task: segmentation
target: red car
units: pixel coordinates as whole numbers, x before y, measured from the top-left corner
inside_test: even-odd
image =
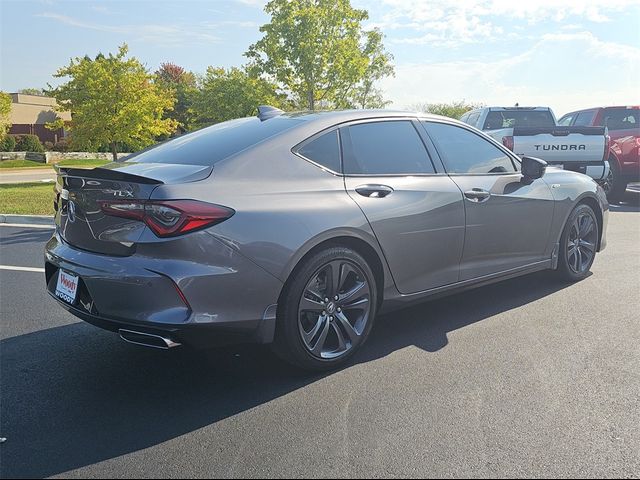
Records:
[[[609,156],[610,170],[609,176],[602,185],[611,201],[620,200],[624,193],[628,183],[640,181],[640,106],[614,106],[587,109],[568,113],[559,120],[558,124],[564,126],[607,126],[610,139],[610,152]]]

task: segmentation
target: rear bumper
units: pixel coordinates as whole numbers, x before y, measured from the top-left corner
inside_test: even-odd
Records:
[[[565,162],[560,161],[556,162],[548,162],[550,165],[559,167],[565,170],[573,171],[584,174],[597,181],[606,179],[609,173],[610,166],[608,161],[592,162]]]
[[[275,324],[275,307],[282,285],[280,281],[240,254],[205,232],[199,232],[175,240],[168,244],[141,246],[134,255],[124,257],[106,256],[77,249],[64,242],[56,233],[47,244],[45,251],[45,278],[48,292],[61,306],[77,317],[99,327],[115,332],[126,329],[168,337],[179,343],[197,347],[211,346],[233,342],[251,342],[268,343],[272,341]],[[79,277],[78,294],[73,306],[54,296],[60,268]],[[172,252],[171,258],[166,257],[166,252]]]

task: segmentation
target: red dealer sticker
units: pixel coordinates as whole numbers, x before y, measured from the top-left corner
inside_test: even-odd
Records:
[[[63,300],[68,303],[73,304],[76,296],[78,284],[78,276],[60,270],[59,273],[58,280],[56,288],[55,295]]]

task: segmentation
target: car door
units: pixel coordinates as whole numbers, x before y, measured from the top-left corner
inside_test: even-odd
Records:
[[[442,170],[436,171],[423,140],[426,136],[417,121],[410,119],[390,119],[353,123],[339,128],[343,157],[343,169],[346,189],[351,198],[358,204],[368,220],[379,242],[399,291],[405,295],[457,282],[464,238],[464,206],[462,194],[457,186]]]
[[[504,149],[491,140],[463,126],[437,121],[424,121],[424,126],[434,144],[447,172],[463,193],[466,216],[465,243],[460,268],[460,280],[472,279],[532,264],[550,257],[549,246],[554,203],[550,188],[543,179],[523,183],[519,168],[519,162]]]

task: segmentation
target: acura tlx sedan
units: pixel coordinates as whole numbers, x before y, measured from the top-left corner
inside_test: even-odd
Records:
[[[67,310],[90,323],[118,333],[127,342],[167,349],[183,344],[198,348],[234,341],[272,344],[276,353],[299,367],[318,370],[333,368],[348,360],[366,341],[377,314],[447,292],[452,292],[544,269],[553,269],[572,282],[587,277],[596,253],[605,246],[608,205],[602,189],[586,175],[549,167],[539,159],[518,157],[483,133],[458,121],[432,115],[372,110],[286,114],[270,107],[260,107],[258,117],[228,121],[176,138],[114,163],[90,170],[60,168],[56,186],[56,230],[45,249],[47,291]]]

